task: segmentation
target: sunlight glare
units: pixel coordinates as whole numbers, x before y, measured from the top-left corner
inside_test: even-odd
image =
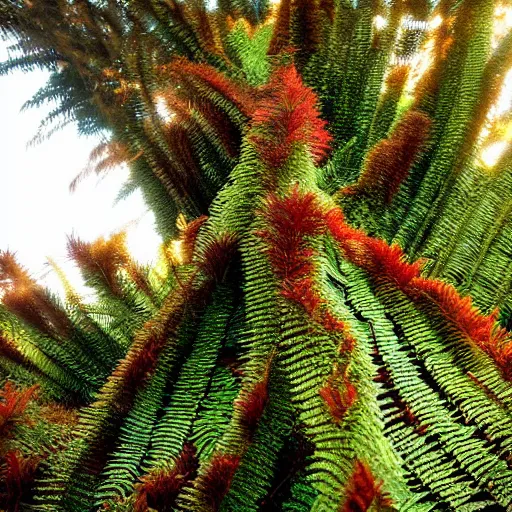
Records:
[[[499,161],[503,155],[509,144],[505,141],[499,141],[488,146],[482,150],[480,157],[483,163],[487,168],[491,168],[495,166]]]

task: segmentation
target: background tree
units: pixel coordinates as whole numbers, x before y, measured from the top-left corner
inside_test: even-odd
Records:
[[[494,29],[503,6],[490,0],[390,1],[220,1],[216,7],[198,1],[157,0],[1,0],[0,25],[13,53],[1,70],[50,68],[50,81],[27,105],[56,101],[56,109],[41,123],[40,139],[63,123],[76,122],[81,133],[108,133],[109,140],[92,154],[98,173],[121,161],[129,162],[132,187],[140,187],[155,213],[164,242],[160,264],[154,269],[141,268],[127,254],[122,234],[90,244],[72,238],[68,246],[87,283],[97,289],[98,303],[85,304],[64,279],[68,299],[63,304],[35,282],[9,252],[1,255],[0,366],[5,379],[0,405],[3,506],[9,510],[228,511],[509,510],[512,506],[512,343],[505,327],[511,307],[512,151],[506,144],[510,118],[495,109],[512,63],[512,33]],[[481,161],[481,150],[499,142],[504,151],[492,170]],[[416,65],[422,54],[429,66]]]

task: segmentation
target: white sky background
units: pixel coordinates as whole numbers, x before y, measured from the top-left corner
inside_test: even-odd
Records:
[[[99,142],[93,138],[79,138],[73,125],[68,126],[37,146],[27,148],[26,143],[35,133],[48,108],[32,109],[20,114],[20,108],[45,82],[48,76],[47,72],[36,71],[27,73],[18,72],[0,77],[0,184],[2,192],[0,202],[0,250],[8,249],[16,252],[19,261],[44,283],[57,292],[61,291],[57,277],[48,274],[47,256],[54,258],[70,275],[72,282],[77,284],[77,271],[72,269],[66,254],[67,235],[72,233],[85,240],[90,241],[121,229],[134,221],[139,221],[128,229],[128,244],[132,255],[144,264],[155,258],[160,240],[154,230],[154,217],[143,202],[141,194],[137,191],[114,206],[115,199],[128,174],[126,168],[115,169],[102,178],[92,175],[80,183],[75,193],[69,193],[69,183],[85,167],[90,150]],[[6,43],[0,42],[0,62],[7,58]]]

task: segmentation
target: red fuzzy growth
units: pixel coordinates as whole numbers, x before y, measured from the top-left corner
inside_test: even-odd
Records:
[[[251,440],[268,401],[268,381],[266,379],[257,383],[252,390],[244,398],[237,400],[236,404],[242,411],[242,415],[241,422]]]
[[[339,512],[365,512],[369,510],[372,505],[376,505],[376,510],[384,510],[391,507],[392,503],[390,499],[384,496],[381,491],[383,482],[376,481],[368,465],[360,460],[356,460],[354,470],[347,485],[346,492],[346,498],[339,508]]]
[[[233,478],[240,463],[240,457],[235,455],[226,455],[218,454],[213,457],[206,472],[202,478],[202,489],[204,498],[208,505],[207,510],[214,512],[218,511],[224,497],[227,493],[230,487]]]
[[[183,451],[175,463],[173,468],[169,470],[160,469],[142,478],[142,484],[137,486],[137,497],[134,508],[134,512],[146,512],[149,508],[157,510],[160,512],[169,512],[174,509],[174,503],[182,488],[197,475],[198,463],[196,456],[196,451],[193,445],[186,444]]]
[[[306,146],[312,155],[316,163],[321,163],[330,147],[331,136],[325,128],[326,122],[320,118],[316,95],[312,90],[304,85],[300,76],[294,65],[277,69],[265,90],[265,98],[261,101],[252,118],[252,132],[249,137],[266,165],[273,168],[278,168],[283,165],[291,154],[294,147],[298,144]]]
[[[29,402],[34,396],[35,392],[40,388],[37,384],[23,391],[19,391],[11,381],[6,381],[4,388],[0,390],[0,434],[5,435],[12,425],[21,418]]]
[[[385,241],[368,236],[362,231],[346,225],[340,208],[334,208],[326,214],[326,222],[329,230],[340,246],[349,260],[355,264],[362,267],[376,277],[390,279],[396,282],[400,289],[404,289],[410,284],[412,280],[420,275],[421,267],[420,261],[411,264],[406,261],[406,256],[400,247],[396,245],[389,246]]]
[[[362,174],[357,184],[348,188],[349,193],[362,193],[387,204],[393,199],[401,184],[407,177],[412,166],[420,154],[429,136],[431,121],[424,113],[417,111],[408,111],[400,121],[389,138],[383,140],[376,145],[367,156]]]
[[[186,264],[191,261],[194,250],[196,240],[200,229],[209,217],[205,215],[203,215],[198,218],[186,224],[181,231],[182,250],[183,260]]]
[[[300,193],[298,186],[295,186],[289,195],[283,198],[273,194],[269,195],[263,215],[269,228],[258,233],[268,244],[267,252],[274,272],[281,282],[281,292],[284,297],[302,306],[312,318],[322,324],[327,331],[340,331],[344,329],[344,323],[335,317],[317,291],[314,284],[315,270],[314,260],[315,252],[310,246],[309,238],[323,234],[326,230],[325,215],[314,193]]]
[[[403,289],[410,284],[412,280],[420,275],[422,263],[420,260],[413,263],[406,262],[406,256],[401,248],[397,245],[388,245],[384,240],[368,237],[368,246],[371,257],[376,267],[374,272],[380,272],[392,279],[397,283],[399,288]]]
[[[347,225],[339,208],[334,208],[326,214],[326,223],[331,234],[336,239],[347,258],[355,264],[365,269],[377,280],[383,278],[394,281],[400,289],[414,299],[418,298],[418,292],[426,295],[437,304],[446,318],[452,322],[465,334],[494,359],[508,379],[512,379],[512,342],[509,338],[506,330],[498,327],[495,314],[483,315],[474,306],[470,297],[462,297],[452,285],[442,281],[420,277],[421,261],[407,263],[405,254],[399,246],[389,246],[385,241],[370,237],[363,232]]]
[[[29,457],[25,458],[18,452],[11,451],[5,454],[5,466],[2,472],[2,479],[5,485],[6,491],[0,494],[0,507],[4,510],[12,512],[18,512],[20,509],[20,505],[31,489],[35,479],[35,475],[40,461],[38,457]]]
[[[274,55],[278,54],[290,45],[291,33],[290,35],[291,13],[291,0],[281,0],[278,7],[276,18],[274,25],[273,33],[268,52],[269,55]]]
[[[505,328],[498,327],[496,314],[483,315],[473,304],[470,296],[462,297],[452,285],[439,280],[418,278],[413,281],[414,289],[423,292],[437,304],[445,317],[452,321],[456,326],[482,349],[494,358],[507,376],[511,379],[512,365],[512,343]]]
[[[345,377],[342,391],[340,391],[340,387],[333,382],[327,384],[318,391],[320,395],[326,404],[333,418],[336,422],[340,422],[344,417],[349,408],[354,404],[357,398],[357,391],[354,385]]]
[[[312,259],[314,252],[308,245],[306,238],[321,234],[324,228],[323,219],[323,213],[313,193],[302,194],[296,185],[289,196],[281,198],[271,193],[266,202],[266,207],[263,214],[268,224],[268,229],[259,233],[268,243],[268,255],[275,274],[282,282],[282,295],[302,305],[310,314],[314,314],[322,301],[313,287],[312,277],[314,266]]]
[[[213,67],[203,63],[194,63],[186,59],[175,59],[168,67],[173,79],[190,89],[190,97],[193,99],[200,91],[196,88],[206,85],[207,87],[235,105],[243,115],[249,118],[255,108],[252,91],[244,89]],[[204,91],[202,96],[205,96]]]

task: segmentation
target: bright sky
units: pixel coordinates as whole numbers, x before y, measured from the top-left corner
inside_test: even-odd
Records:
[[[49,274],[45,259],[50,256],[69,273],[72,281],[78,285],[76,269],[71,268],[66,255],[66,236],[72,233],[85,240],[90,241],[118,230],[135,221],[128,230],[128,243],[132,255],[141,262],[146,263],[155,258],[160,240],[154,230],[154,218],[145,205],[138,191],[114,206],[115,199],[129,171],[122,168],[116,169],[101,179],[94,175],[81,182],[73,195],[69,191],[69,183],[85,167],[90,150],[99,142],[93,138],[79,138],[73,125],[67,127],[36,147],[27,148],[26,143],[36,132],[40,121],[48,109],[43,108],[20,113],[20,108],[45,82],[48,76],[46,72],[38,71],[25,74],[20,72],[0,77],[0,145],[2,156],[0,171],[0,182],[2,186],[2,196],[0,202],[0,250],[9,249],[16,252],[20,262],[45,284],[60,293],[60,285],[56,277]],[[0,42],[0,61],[4,61],[7,55],[5,44]]]

